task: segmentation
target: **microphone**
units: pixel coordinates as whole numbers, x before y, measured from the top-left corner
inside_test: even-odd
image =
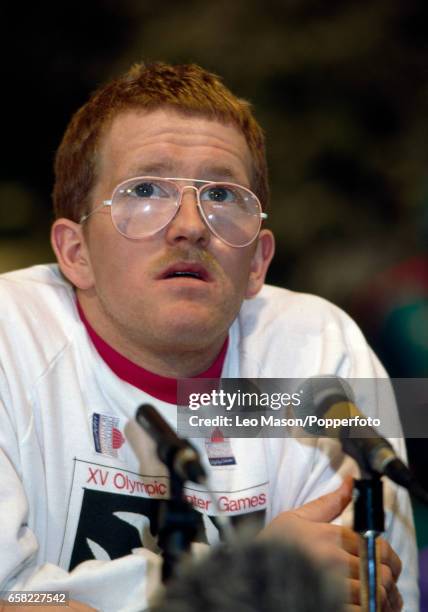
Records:
[[[206,473],[200,460],[198,452],[190,442],[177,436],[175,432],[155,408],[149,404],[141,404],[136,411],[136,420],[141,427],[147,432],[157,445],[157,453],[159,458],[166,466],[183,480],[188,480],[200,484],[205,484],[206,480]]]
[[[313,423],[309,418],[309,425],[304,425],[304,429],[314,435],[328,435],[339,438],[344,452],[354,458],[363,472],[375,473],[387,476],[397,484],[404,487],[426,504],[428,503],[428,494],[418,482],[409,469],[397,455],[392,445],[368,424],[360,425],[354,423],[360,422],[367,423],[372,420],[363,414],[354,403],[352,390],[345,380],[334,376],[311,377],[305,381],[302,388],[304,400],[298,409],[299,413],[303,418],[311,416],[324,419],[346,419],[349,423],[332,430],[332,435],[328,428]]]

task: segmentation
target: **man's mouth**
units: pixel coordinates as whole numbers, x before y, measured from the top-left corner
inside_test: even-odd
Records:
[[[183,262],[170,265],[167,269],[163,270],[157,278],[160,280],[179,278],[189,278],[198,281],[209,282],[212,278],[205,267],[198,263]]]

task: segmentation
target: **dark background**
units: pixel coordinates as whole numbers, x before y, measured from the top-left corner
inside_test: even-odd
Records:
[[[278,238],[278,253],[268,281],[293,289],[316,293],[336,302],[355,317],[393,376],[426,376],[428,372],[428,267],[425,247],[428,233],[428,137],[427,114],[428,92],[428,3],[424,0],[218,0],[214,2],[166,0],[157,3],[145,0],[63,0],[59,3],[15,3],[1,9],[2,37],[2,163],[0,167],[0,272],[53,259],[48,243],[53,156],[69,118],[99,84],[141,60],[162,60],[172,62],[196,62],[221,75],[232,90],[253,102],[257,118],[266,130],[272,185],[272,205],[269,223]],[[410,442],[411,457],[420,477],[427,482],[425,440]]]

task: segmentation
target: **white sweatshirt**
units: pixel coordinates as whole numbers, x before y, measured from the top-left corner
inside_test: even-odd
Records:
[[[105,612],[142,610],[159,584],[160,559],[155,539],[157,501],[168,496],[168,481],[164,466],[155,458],[154,445],[137,427],[133,419],[137,405],[150,400],[173,426],[176,422],[176,407],[158,400],[116,377],[96,351],[78,314],[73,290],[54,264],[3,274],[0,282],[0,590],[60,590]],[[245,301],[230,330],[229,344],[222,374],[223,378],[306,378],[320,374],[332,374],[346,378],[382,378],[387,376],[353,321],[338,308],[319,298],[266,286],[255,299]],[[232,515],[260,511],[265,524],[282,511],[294,508],[338,487],[345,473],[356,473],[353,461],[344,458],[337,443],[331,439],[302,438],[242,439],[215,446],[208,441],[195,439],[210,473],[211,485],[223,511]],[[403,562],[403,571],[398,584],[408,612],[418,611],[416,551],[411,510],[407,494],[388,483],[385,502],[387,514],[385,535]],[[209,517],[217,513],[208,495],[199,487],[188,484],[185,495],[201,513],[208,541],[215,541],[218,533]],[[228,456],[227,465],[212,465],[208,460],[215,453]],[[364,405],[363,397],[360,409],[373,417],[380,413],[378,405]],[[391,442],[405,458],[404,440],[398,438]],[[344,512],[343,523],[350,524],[350,512]],[[391,422],[398,419],[396,411],[390,415]]]

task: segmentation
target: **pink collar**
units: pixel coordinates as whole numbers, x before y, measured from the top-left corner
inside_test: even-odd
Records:
[[[173,404],[177,404],[177,379],[157,375],[139,366],[123,356],[101,338],[95,331],[89,323],[77,299],[76,302],[79,315],[95,347],[102,358],[114,373],[120,378],[152,396],[162,401]],[[213,364],[204,372],[193,378],[220,378],[228,346],[228,338],[226,338],[221,350]]]

